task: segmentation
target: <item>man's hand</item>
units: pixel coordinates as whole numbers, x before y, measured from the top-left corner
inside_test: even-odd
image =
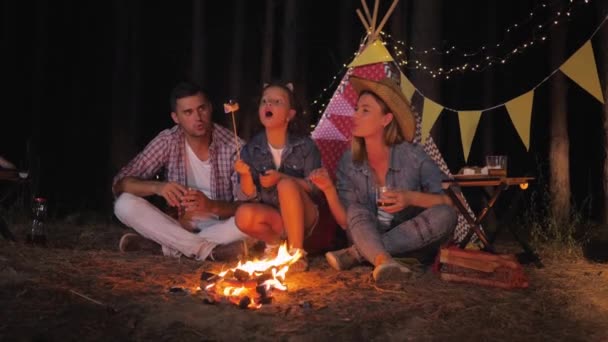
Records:
[[[156,194],[163,197],[167,201],[170,206],[176,207],[180,205],[180,201],[183,195],[186,193],[187,189],[183,185],[173,182],[166,182],[164,183],[160,183],[156,191]]]
[[[279,172],[275,170],[267,170],[264,174],[259,176],[261,186],[265,188],[269,188],[276,185],[282,177],[282,173]]]
[[[322,191],[325,192],[330,189],[334,187],[333,181],[325,168],[321,168],[313,170],[308,177],[310,181]]]
[[[398,212],[402,210],[411,205],[411,199],[410,192],[406,190],[395,190],[393,191],[388,191],[383,193],[382,199],[384,202],[391,203],[390,205],[384,206],[382,208],[385,212],[393,214]]]
[[[188,189],[182,198],[181,203],[186,212],[196,215],[197,214],[207,214],[212,212],[212,202],[203,192],[196,190],[192,189]]]

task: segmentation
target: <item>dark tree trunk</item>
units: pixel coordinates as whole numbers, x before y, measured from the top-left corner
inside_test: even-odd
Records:
[[[354,6],[357,2],[350,0],[340,0],[338,19],[338,42],[339,62],[348,64],[352,58],[357,47],[350,44],[352,40],[353,30],[362,36],[365,32],[365,28],[361,24],[353,25],[352,17],[356,15]],[[313,12],[315,8],[313,7]]]
[[[550,123],[550,141],[549,152],[550,184],[549,188],[551,199],[551,214],[558,224],[562,224],[567,222],[569,218],[571,207],[570,200],[571,196],[570,181],[569,152],[569,139],[567,125],[567,97],[566,76],[559,72],[552,76],[549,82],[550,92],[550,110],[551,114]],[[559,65],[563,62],[566,51],[566,34],[558,31],[551,40],[551,65],[555,66]]]
[[[296,7],[297,5],[295,0],[284,0],[285,6],[284,16],[282,50],[282,60],[281,79],[288,82],[293,82],[295,79],[295,66],[297,62],[296,49],[297,44],[298,44],[296,28]]]
[[[127,2],[116,0],[113,4],[116,25],[115,30],[115,43],[112,81],[111,130],[111,139],[110,143],[111,153],[111,170],[114,174],[133,157],[137,151],[137,139],[139,128],[137,121],[139,109],[138,101],[141,81],[141,74],[138,56],[139,36],[139,2]]]
[[[441,46],[442,30],[442,16],[437,14],[442,14],[442,8],[441,3],[434,1],[416,1],[407,4],[411,13],[408,18],[410,28],[407,32],[408,37],[406,41],[408,46],[413,46],[419,49],[422,47]],[[413,71],[409,78],[418,89],[424,89],[426,95],[436,101],[440,100],[441,90],[440,83],[435,80],[428,82],[429,78],[425,76],[418,77],[417,72]],[[424,109],[422,103],[419,108],[414,109],[421,114]],[[441,59],[437,59],[437,63],[441,63]],[[406,2],[401,5],[406,5]]]
[[[409,0],[401,0],[395,9],[393,13],[389,19],[387,27],[389,30],[384,30],[385,32],[389,31],[395,41],[403,41],[408,35],[407,29],[409,25],[407,25],[408,16],[406,12],[408,6]],[[396,47],[401,48],[399,45]]]
[[[43,2],[36,7],[35,20],[36,27],[33,51],[34,51],[34,61],[32,77],[32,99],[40,99],[45,97],[43,93],[47,82],[45,69],[48,62],[48,49],[49,45],[48,28],[48,2]],[[25,161],[24,163],[30,171],[31,179],[31,191],[34,196],[40,192],[40,183],[42,182],[41,147],[43,122],[46,117],[42,116],[46,113],[45,101],[37,101],[32,101],[31,116],[32,123],[30,126],[32,130],[27,142]]]
[[[596,52],[596,62],[603,88],[603,94],[605,103],[603,105],[603,130],[604,134],[603,139],[603,144],[604,156],[602,185],[603,189],[603,203],[601,218],[603,225],[603,232],[601,232],[606,238],[608,241],[608,157],[608,101],[608,77],[606,77],[608,70],[608,31],[604,28],[598,32],[598,39],[593,42]],[[606,5],[596,3],[598,16],[597,20],[600,22],[604,19],[603,15],[599,17],[599,14],[604,13]]]
[[[206,60],[205,56],[206,48],[206,37],[205,26],[206,22],[205,17],[205,1],[193,1],[192,28],[193,29],[192,40],[192,79],[202,85],[205,84],[206,78]]]
[[[493,123],[493,115],[489,114],[482,114],[485,128],[481,130],[481,143],[481,147],[482,157],[488,155],[496,153],[495,148],[495,143],[494,139],[496,134]],[[483,79],[484,86],[483,97],[483,107],[487,108],[495,105],[494,100],[494,95],[496,86],[495,73],[493,72],[485,72]],[[486,36],[486,41],[491,42],[497,41],[496,22],[498,22],[498,18],[499,14],[494,6],[487,6],[486,25],[487,29]],[[483,158],[481,162],[485,162]]]
[[[262,57],[261,78],[262,82],[270,82],[272,75],[273,52],[274,42],[274,0],[266,0],[265,3],[266,6],[265,11],[265,25],[263,33],[262,46]]]
[[[234,14],[233,27],[232,52],[230,72],[230,96],[239,99],[242,91],[243,63],[243,56],[245,20],[245,14],[246,0],[235,0],[235,6],[236,6]]]

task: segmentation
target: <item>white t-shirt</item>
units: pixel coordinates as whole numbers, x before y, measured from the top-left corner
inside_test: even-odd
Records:
[[[281,159],[284,148],[276,149],[271,146],[270,143],[268,145],[273,158],[273,161],[276,169],[279,169],[281,164]]]
[[[389,213],[385,211],[381,208],[378,208],[377,215],[377,217],[381,224],[386,228],[390,228],[390,225],[394,215]]]
[[[186,141],[185,145],[186,155],[186,161],[187,167],[186,172],[187,186],[198,190],[202,192],[211,199],[213,199],[211,192],[211,164],[209,160],[203,161],[199,159]]]

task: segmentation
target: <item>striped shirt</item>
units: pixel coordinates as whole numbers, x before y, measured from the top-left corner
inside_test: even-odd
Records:
[[[181,128],[177,125],[159,133],[140,153],[118,172],[113,181],[113,185],[125,177],[135,177],[141,179],[151,179],[163,170],[165,180],[186,185],[185,137]],[[233,132],[217,124],[213,124],[212,139],[209,149],[209,158],[211,165],[211,193],[214,200],[232,201],[236,196],[235,192],[237,181],[237,175],[233,168],[236,160],[236,149]],[[239,146],[243,146],[244,142],[239,137]]]

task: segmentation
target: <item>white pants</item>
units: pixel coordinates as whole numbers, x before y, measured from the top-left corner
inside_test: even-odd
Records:
[[[144,237],[160,244],[164,255],[176,257],[183,255],[201,260],[205,260],[211,253],[215,246],[246,239],[248,236],[240,231],[235,224],[234,217],[224,220],[207,219],[195,221],[195,226],[201,230],[197,235],[184,229],[179,222],[166,214],[146,200],[142,198],[129,193],[122,193],[114,203],[114,213],[121,222],[132,228]]]

